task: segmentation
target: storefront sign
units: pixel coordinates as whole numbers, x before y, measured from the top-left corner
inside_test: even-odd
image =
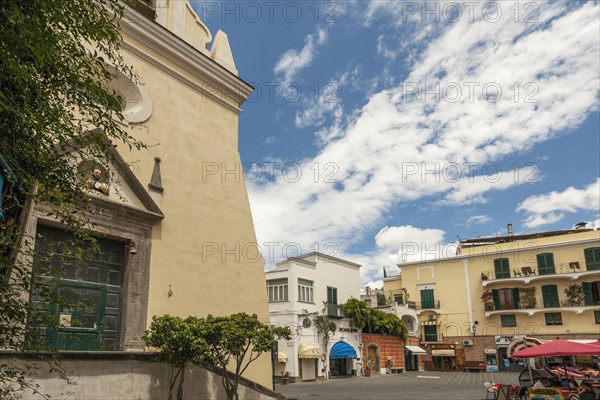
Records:
[[[350,332],[355,333],[359,331],[355,328],[345,328],[341,327],[340,326],[339,331],[344,332]]]
[[[499,367],[496,365],[486,365],[486,372],[492,372],[494,373],[499,372]]]
[[[496,352],[496,349],[492,348],[493,349],[486,349],[484,350],[485,354],[496,354],[497,350]]]

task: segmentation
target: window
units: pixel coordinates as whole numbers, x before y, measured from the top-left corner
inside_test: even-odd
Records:
[[[542,287],[542,295],[544,308],[559,307],[558,289],[556,285],[546,285]]]
[[[277,302],[288,301],[288,281],[286,277],[282,279],[267,280],[268,300],[270,302]]]
[[[511,310],[519,308],[519,288],[506,288],[504,289],[492,290],[492,296],[496,310]]]
[[[422,309],[435,309],[434,289],[424,289],[420,291]]]
[[[304,302],[313,303],[313,281],[298,278],[298,301]]]
[[[594,311],[595,320],[596,324],[600,324],[600,310],[595,310],[597,311]]]
[[[509,262],[508,258],[500,258],[494,260],[494,264],[495,276],[496,279],[510,278],[510,273]]]
[[[545,313],[546,326],[547,325],[562,325],[562,317],[560,312],[555,312],[557,313]]]
[[[555,274],[555,266],[553,257],[552,253],[537,254],[537,263],[538,267],[539,275]]]
[[[516,315],[512,314],[508,315],[501,315],[501,326],[504,327],[515,327],[517,326],[516,321]]]
[[[600,280],[595,282],[586,282],[582,283],[582,285],[584,296],[584,302],[585,306],[592,306],[600,304]]]
[[[595,270],[600,270],[600,247],[590,248],[584,249],[584,253],[586,265],[588,271]]]
[[[438,341],[437,334],[437,326],[435,325],[425,325],[423,330],[424,334],[424,342],[436,342]]]
[[[394,298],[396,304],[398,305],[402,305],[403,303],[403,295],[395,295]]]

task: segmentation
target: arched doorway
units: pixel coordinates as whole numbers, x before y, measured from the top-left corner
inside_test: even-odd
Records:
[[[367,353],[366,360],[373,360],[373,362],[375,366],[372,371],[378,373],[380,372],[380,355],[379,346],[375,344],[369,344],[367,347]]]
[[[329,356],[330,360],[330,376],[346,376],[353,375],[355,371],[353,360],[357,358],[357,354],[354,348],[350,345],[342,341],[339,341],[332,346]]]

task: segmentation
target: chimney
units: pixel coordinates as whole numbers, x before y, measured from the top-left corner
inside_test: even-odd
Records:
[[[510,222],[507,226],[507,230],[509,238],[511,236],[513,236],[513,230],[512,225]]]
[[[576,224],[574,225],[576,226],[574,226],[576,230],[578,230],[585,229],[587,225],[587,222],[580,222]]]

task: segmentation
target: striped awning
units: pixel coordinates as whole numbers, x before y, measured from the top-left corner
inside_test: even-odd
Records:
[[[435,350],[436,349],[432,350],[432,356],[447,356],[454,357],[455,355],[455,351],[452,349],[443,349]]]
[[[286,363],[288,358],[286,354],[280,351],[278,351],[277,356],[278,362],[285,363]]]
[[[299,348],[298,353],[298,357],[301,358],[316,358],[316,359],[320,358],[323,354],[322,350],[321,349],[317,344],[311,343],[303,343]]]

